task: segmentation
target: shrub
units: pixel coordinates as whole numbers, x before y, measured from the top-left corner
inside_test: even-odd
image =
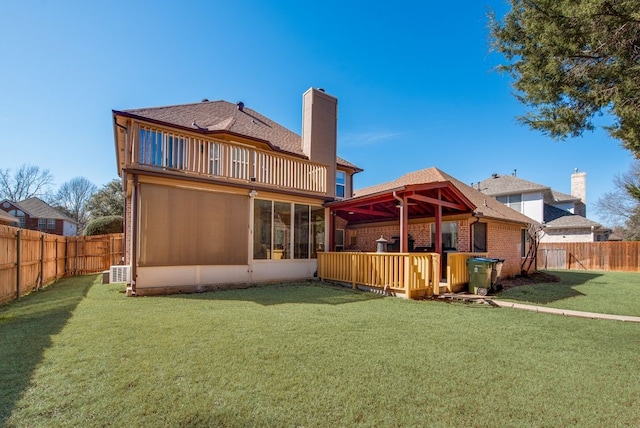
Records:
[[[84,235],[89,236],[94,235],[98,235],[114,233],[123,233],[123,216],[106,216],[104,217],[100,217],[90,221],[85,229]]]

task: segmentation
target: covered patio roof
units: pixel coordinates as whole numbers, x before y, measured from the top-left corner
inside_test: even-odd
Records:
[[[435,247],[437,252],[441,253],[441,226],[443,216],[458,214],[472,214],[476,207],[451,181],[438,181],[428,183],[410,184],[366,194],[351,199],[327,204],[332,214],[331,218],[332,222],[331,233],[334,229],[334,215],[342,218],[353,224],[383,221],[399,221],[400,229],[400,252],[408,252],[408,219],[430,217],[435,219]],[[330,240],[333,244],[333,235]]]
[[[327,204],[332,213],[354,224],[399,219],[401,215],[401,208],[406,207],[406,214],[409,219],[452,215],[473,212],[476,206],[468,199],[449,181],[407,185],[342,201],[334,202]]]

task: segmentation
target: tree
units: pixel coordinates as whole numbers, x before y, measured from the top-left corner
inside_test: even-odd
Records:
[[[115,179],[105,185],[97,192],[93,194],[87,205],[87,208],[90,212],[91,219],[95,219],[108,216],[124,216],[124,195],[121,179]]]
[[[636,160],[632,165],[631,169],[626,173],[615,177],[614,182],[614,191],[605,193],[602,197],[598,199],[596,206],[601,216],[614,225],[614,229],[626,240],[640,240],[640,160]]]
[[[78,235],[82,232],[88,221],[88,215],[87,204],[93,194],[97,191],[97,187],[87,179],[83,177],[75,177],[61,186],[55,196],[55,205],[69,214],[78,225]]]
[[[12,175],[10,169],[0,169],[0,199],[6,199],[17,202],[36,196],[41,198],[48,199],[47,195],[53,182],[53,177],[48,169],[41,169],[37,166],[24,164],[18,168],[16,172]]]
[[[94,235],[98,235],[116,233],[123,233],[123,217],[118,215],[114,216],[106,216],[97,218],[90,221],[87,225],[84,231],[84,235],[89,236]]]
[[[621,140],[623,146],[640,158],[640,3],[636,0],[510,0],[512,8],[500,23],[494,13],[490,13],[490,27],[493,47],[505,56],[508,63],[497,68],[509,73],[515,80],[516,97],[532,110],[518,119],[523,123],[556,139],[579,136],[586,130],[596,129],[593,120],[596,115],[609,114],[614,118],[614,124],[605,127],[613,138]]]

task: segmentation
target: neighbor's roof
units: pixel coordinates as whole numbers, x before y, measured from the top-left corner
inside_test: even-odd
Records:
[[[582,216],[571,213],[548,204],[544,204],[544,218],[548,220],[545,222],[546,228],[589,228],[594,227],[599,229],[604,227],[599,223],[588,219]]]
[[[550,203],[573,202],[580,201],[580,198],[554,190],[547,186],[536,183],[511,175],[503,175],[494,174],[489,178],[477,183],[477,189],[488,195],[494,196],[498,196],[522,193],[541,192],[545,202]]]
[[[225,132],[255,139],[266,142],[274,149],[305,157],[302,148],[302,140],[301,136],[253,110],[245,106],[240,110],[237,105],[223,100],[159,107],[144,108],[120,111],[114,110],[114,114],[145,119],[150,121],[179,127],[187,130],[206,133]],[[339,157],[336,164],[359,171],[363,169]]]
[[[51,206],[37,197],[33,197],[13,204],[28,214],[33,218],[37,218],[58,219],[67,221],[75,224],[75,221],[60,211]]]
[[[510,175],[505,175],[503,176],[496,174],[489,178],[482,181],[477,184],[479,190],[488,195],[497,196],[516,193],[551,190],[548,186],[545,186],[535,183]]]
[[[354,197],[361,197],[373,194],[395,190],[404,186],[437,182],[449,182],[455,186],[466,198],[476,206],[475,212],[482,212],[484,217],[529,224],[537,224],[536,221],[508,207],[491,197],[477,190],[435,167],[433,167],[406,174],[393,181],[361,189],[354,192]]]

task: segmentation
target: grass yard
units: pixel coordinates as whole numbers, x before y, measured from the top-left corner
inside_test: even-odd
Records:
[[[291,284],[222,292],[164,297],[125,298],[122,285],[100,285],[97,277],[79,277],[63,281],[0,309],[0,426],[129,426],[319,427],[384,426],[579,426],[583,427],[640,426],[640,324],[564,317],[496,308],[485,305],[401,300],[315,283]]]
[[[495,296],[503,300],[566,309],[591,312],[633,316],[640,316],[640,273],[628,272],[567,271],[546,271],[549,273],[559,277],[561,282],[541,283],[508,289]]]

